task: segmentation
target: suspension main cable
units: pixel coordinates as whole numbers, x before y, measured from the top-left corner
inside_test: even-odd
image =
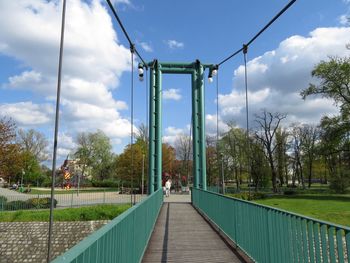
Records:
[[[298,0],[291,0],[287,5],[266,24],[253,38],[248,41],[246,45],[247,47],[251,45],[264,31],[268,28],[285,12]],[[219,67],[221,65],[232,58],[244,50],[241,48],[239,49],[229,56],[221,61],[222,62],[218,63]]]
[[[108,5],[110,8],[113,14],[121,28],[124,34],[128,41],[130,46],[134,45],[134,44],[129,36],[129,35],[126,30],[114,7],[110,0],[106,0]],[[136,53],[136,54],[143,63],[146,68],[148,67],[147,64],[142,57],[135,47],[134,48],[134,53]]]

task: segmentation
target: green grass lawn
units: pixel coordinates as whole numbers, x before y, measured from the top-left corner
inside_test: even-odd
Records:
[[[110,220],[122,213],[131,206],[126,204],[124,205],[103,205],[84,207],[77,208],[55,209],[54,212],[54,221],[79,221],[102,220]],[[49,209],[34,211],[22,210],[11,212],[0,212],[0,222],[19,222],[42,221],[49,221]]]
[[[350,226],[350,196],[348,195],[304,195],[300,195],[290,196],[276,196],[264,199],[259,200],[255,200],[254,202],[278,208],[314,218],[322,220],[341,225]]]

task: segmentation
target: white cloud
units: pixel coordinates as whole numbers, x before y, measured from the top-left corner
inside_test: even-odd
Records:
[[[126,102],[113,98],[112,90],[118,87],[121,75],[130,69],[130,54],[128,48],[120,45],[110,17],[105,6],[98,0],[94,0],[87,2],[80,0],[67,1],[67,8],[62,81],[61,129],[67,128],[72,133],[79,131],[91,131],[100,128],[116,142],[129,135],[130,123],[128,119],[122,117],[118,111],[128,109]],[[8,83],[2,85],[9,89],[24,90],[36,93],[37,98],[42,98],[42,104],[34,104],[30,102],[9,104],[3,104],[1,112],[6,112],[22,125],[48,124],[54,118],[46,108],[50,102],[50,109],[54,108],[57,83],[57,66],[59,45],[61,10],[61,1],[28,0],[24,1],[0,1],[0,54],[16,58],[27,70],[9,78]],[[114,3],[130,4],[130,0],[115,0]]]
[[[14,88],[18,87],[22,87],[25,85],[29,85],[27,86],[31,87],[37,84],[42,80],[41,73],[34,71],[25,71],[18,75],[14,76],[9,78],[9,86]]]
[[[168,40],[164,42],[167,44],[170,49],[179,49],[184,48],[184,44],[185,43],[174,40]]]
[[[349,16],[345,14],[343,15],[341,15],[338,19],[339,23],[344,26],[348,24],[349,24]]]
[[[185,129],[178,128],[171,126],[170,126],[165,129],[165,133],[163,136],[162,141],[165,143],[167,143],[174,146],[176,140],[179,136],[184,135],[188,136],[190,127],[188,124]]]
[[[20,126],[26,126],[41,125],[49,123],[53,114],[53,106],[46,104],[34,104],[30,101],[28,102],[8,103],[0,104],[0,115],[12,117]]]
[[[170,126],[166,128],[165,131],[167,134],[171,135],[175,135],[183,133],[183,129],[178,128],[171,126]]]
[[[206,134],[209,136],[213,136],[215,137],[217,133],[217,125],[218,123],[219,132],[219,136],[228,131],[229,129],[228,125],[225,123],[223,121],[219,115],[219,121],[217,124],[217,117],[215,113],[215,115],[207,114],[206,117]]]
[[[144,51],[149,52],[153,52],[153,50],[152,46],[148,43],[144,42],[140,42],[140,45]]]
[[[182,97],[182,95],[180,93],[180,89],[167,89],[169,90],[164,90],[163,93],[163,99],[166,100],[175,100],[177,101],[181,99]]]
[[[344,27],[337,28],[318,28],[311,32],[309,36],[305,37],[296,35],[292,36],[281,42],[277,48],[249,61],[247,65],[248,70],[249,108],[251,125],[253,124],[254,114],[265,108],[270,111],[276,111],[289,114],[286,122],[300,121],[317,123],[324,114],[333,114],[337,113],[337,109],[330,100],[324,99],[317,97],[308,97],[304,102],[299,94],[301,90],[307,88],[309,83],[318,81],[311,78],[311,72],[314,66],[322,60],[327,60],[329,56],[348,56],[349,52],[345,47],[346,43],[350,42],[350,28]],[[227,94],[221,94],[219,98],[220,106],[220,114],[223,121],[233,121],[245,128],[245,99],[244,76],[244,66],[239,66],[234,72],[233,85],[233,89],[231,93]]]
[[[60,158],[65,159],[67,156],[68,155],[73,153],[74,148],[76,148],[76,145],[72,136],[69,134],[63,132],[58,134],[58,141],[57,154],[59,157]],[[74,156],[70,156],[70,160],[72,157]]]
[[[131,4],[130,0],[112,0],[111,2],[115,5],[121,4],[130,5],[131,5]]]

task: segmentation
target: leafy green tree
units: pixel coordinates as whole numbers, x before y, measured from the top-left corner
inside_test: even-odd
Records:
[[[21,171],[19,172],[23,173],[23,183],[26,185],[30,184],[31,185],[37,185],[39,184],[38,180],[42,177],[42,171],[39,163],[36,156],[31,152],[29,151],[23,151],[20,153],[21,167]]]
[[[270,167],[267,159],[266,158],[264,146],[260,141],[253,138],[250,143],[250,158],[251,172],[252,178],[254,182],[256,192],[259,188],[264,188],[268,187],[271,173]]]
[[[113,172],[113,168],[114,156],[112,152],[112,146],[109,138],[100,130],[96,132],[92,133],[78,133],[76,140],[77,148],[74,154],[75,158],[79,159],[82,166],[82,177],[88,167],[91,169],[92,175],[95,180],[104,180],[112,177]]]
[[[312,72],[312,76],[315,77],[320,81],[316,84],[310,84],[308,88],[303,90],[301,93],[303,99],[311,95],[315,95],[319,94],[323,97],[333,99],[337,105],[339,105],[343,116],[349,116],[350,104],[350,57],[341,58],[337,57],[331,57],[329,61],[322,61],[314,68]]]
[[[143,146],[139,141],[133,145],[132,151],[130,144],[125,147],[123,153],[117,156],[116,161],[116,172],[118,180],[120,180],[124,186],[130,187],[132,183],[133,187],[141,186],[142,164],[144,151]],[[147,183],[147,166],[145,166],[145,180]],[[133,150],[133,167],[131,167],[132,152]],[[145,165],[147,163],[145,160]]]
[[[16,141],[16,126],[15,122],[11,119],[3,116],[0,120],[0,176],[4,177],[9,183],[14,177],[21,169],[21,162],[19,153],[20,151],[20,147]]]
[[[243,179],[243,174],[248,174],[247,155],[247,143],[246,134],[245,130],[236,127],[231,123],[229,123],[230,130],[225,134],[221,140],[222,147],[224,156],[225,154],[229,168],[233,172],[236,184],[236,189],[238,190],[240,189],[240,185]]]
[[[310,84],[309,87],[301,92],[301,96],[305,99],[309,96],[318,94],[323,97],[332,99],[340,109],[340,115],[333,117],[323,117],[320,124],[321,130],[321,151],[327,164],[329,170],[330,176],[331,187],[338,192],[344,192],[350,183],[349,165],[350,163],[350,146],[349,137],[350,123],[349,119],[350,115],[350,57],[341,58],[337,57],[331,57],[329,61],[322,61],[316,66],[312,72],[312,76],[318,79],[318,84]]]

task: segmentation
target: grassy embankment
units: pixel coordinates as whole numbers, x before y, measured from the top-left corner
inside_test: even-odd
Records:
[[[254,202],[274,207],[310,217],[322,220],[341,225],[350,226],[350,195],[310,194],[298,194],[293,196],[280,195],[254,201]]]
[[[79,221],[102,220],[110,220],[114,218],[122,213],[131,206],[127,204],[122,205],[104,205],[84,207],[77,208],[55,209],[54,212],[54,221]],[[21,210],[10,212],[0,212],[0,222],[19,222],[42,221],[49,221],[49,209],[35,211],[31,210]]]

